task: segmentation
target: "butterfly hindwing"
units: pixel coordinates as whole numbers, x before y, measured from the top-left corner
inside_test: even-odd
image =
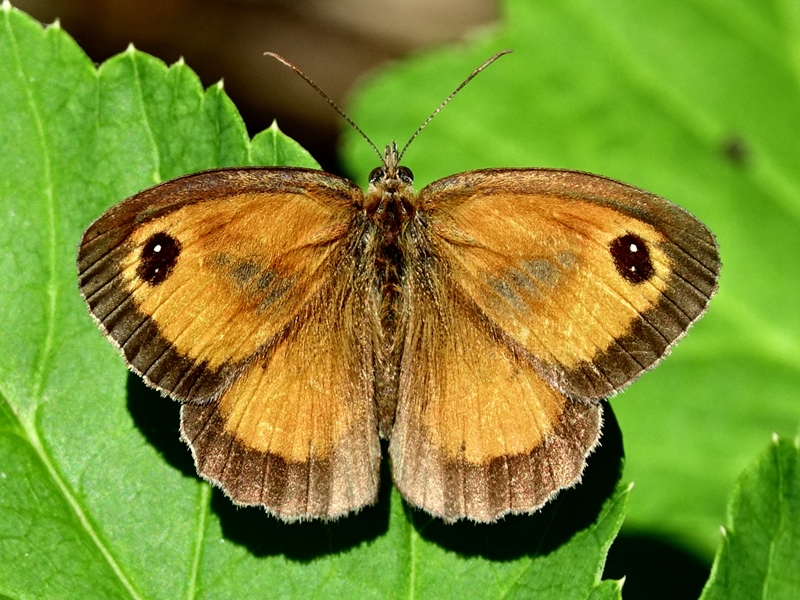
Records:
[[[287,332],[247,367],[216,403],[201,405],[185,404],[182,408],[182,436],[192,448],[200,475],[219,484],[237,504],[260,504],[284,520],[311,518],[331,519],[376,501],[381,455],[374,404],[371,344],[363,320],[368,269],[350,269],[350,276],[337,279],[305,308],[305,312]]]

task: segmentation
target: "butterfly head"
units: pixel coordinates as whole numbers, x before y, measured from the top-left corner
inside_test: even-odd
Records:
[[[382,159],[382,166],[374,168],[369,175],[369,184],[367,192],[365,209],[372,215],[381,214],[388,210],[405,214],[413,214],[415,193],[413,189],[413,173],[409,168],[399,165],[399,157],[396,144],[393,140],[385,149]]]

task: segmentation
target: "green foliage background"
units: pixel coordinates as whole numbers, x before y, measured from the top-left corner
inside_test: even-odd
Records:
[[[378,507],[332,525],[278,525],[255,509],[234,510],[223,497],[198,480],[177,435],[177,407],[145,390],[95,329],[77,292],[74,255],[82,230],[107,207],[153,183],[202,168],[251,164],[316,165],[309,156],[274,128],[248,141],[242,121],[219,85],[204,91],[186,65],[166,66],[132,49],[96,68],[58,26],[45,29],[5,3],[0,14],[0,471],[0,594],[10,597],[337,597],[620,597],[620,583],[600,580],[605,556],[627,511],[625,531],[663,537],[709,560],[719,544],[727,499],[733,489],[726,537],[716,560],[708,597],[745,597],[749,589],[767,590],[772,598],[797,589],[791,561],[799,545],[797,443],[778,439],[763,453],[773,431],[792,437],[798,430],[799,269],[794,258],[800,250],[798,51],[800,12],[786,3],[770,10],[759,3],[686,0],[668,3],[508,0],[503,26],[456,47],[419,55],[377,75],[353,101],[352,117],[380,144],[396,136],[402,142],[462,78],[494,51],[510,46],[515,52],[481,75],[416,139],[406,158],[420,185],[457,171],[493,166],[554,166],[599,172],[654,191],[690,209],[717,233],[724,263],[721,290],[709,313],[663,365],[612,402],[626,446],[624,481],[637,481],[633,492],[618,482],[620,432],[610,414],[602,451],[592,460],[586,482],[536,516],[489,527],[446,527],[409,510],[386,485]],[[361,183],[377,159],[363,142],[350,136],[344,148],[355,177]]]

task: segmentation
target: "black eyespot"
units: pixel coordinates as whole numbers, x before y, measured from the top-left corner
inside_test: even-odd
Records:
[[[398,178],[406,183],[413,183],[413,175],[412,171],[408,168],[404,166],[399,166],[397,172]]]
[[[626,280],[633,284],[641,284],[653,277],[655,271],[646,242],[640,237],[634,234],[626,234],[615,239],[610,245],[609,249],[618,273]]]
[[[385,176],[385,170],[381,167],[376,167],[370,172],[369,177],[369,182],[373,184],[376,183]]]
[[[145,282],[153,286],[158,285],[167,279],[178,260],[181,250],[181,245],[177,239],[164,232],[160,232],[151,236],[144,245],[136,272],[138,277]]]

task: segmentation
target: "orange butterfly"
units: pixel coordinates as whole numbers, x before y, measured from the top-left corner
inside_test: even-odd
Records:
[[[705,310],[716,289],[720,263],[715,237],[698,219],[662,198],[619,182],[581,172],[546,169],[486,169],[449,176],[416,192],[393,142],[387,147],[365,193],[349,180],[319,171],[287,167],[222,169],[185,176],[142,191],[107,211],[85,233],[79,251],[80,289],[97,322],[145,382],[183,403],[180,431],[192,450],[199,474],[221,487],[236,504],[259,505],[283,520],[336,518],[377,501],[382,438],[388,439],[395,484],[408,502],[446,520],[492,521],[506,513],[533,513],[559,490],[576,484],[601,432],[601,403],[657,363]]]

